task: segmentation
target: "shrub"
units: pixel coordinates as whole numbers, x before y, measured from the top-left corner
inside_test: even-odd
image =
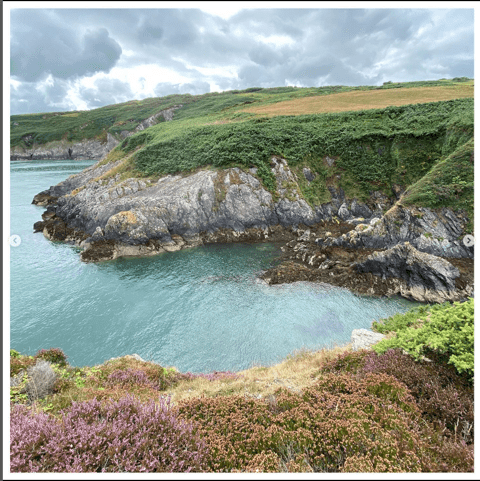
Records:
[[[432,466],[425,443],[421,437],[420,413],[413,398],[405,385],[388,375],[369,373],[357,382],[348,374],[327,374],[313,386],[307,389],[301,395],[280,389],[268,400],[247,399],[239,396],[195,399],[184,401],[178,406],[180,415],[197,423],[209,446],[208,469],[216,472],[263,471],[282,471],[349,472],[355,464],[355,460],[362,459],[364,468],[371,471],[384,472],[392,471],[405,472],[429,471]]]
[[[381,354],[371,351],[363,350],[355,352],[347,352],[325,364],[321,372],[338,373],[348,372],[358,380],[370,373],[382,373],[392,376],[406,386],[414,398],[425,420],[432,423],[435,428],[445,436],[458,440],[462,439],[467,442],[473,442],[474,406],[474,391],[467,375],[460,375],[453,366],[448,364],[448,357],[437,352],[429,352],[429,360],[416,360],[407,354],[398,349],[392,349]]]
[[[125,370],[117,370],[113,372],[108,376],[106,384],[109,385],[119,385],[123,387],[131,387],[135,385],[144,385],[150,387],[154,389],[158,389],[158,385],[156,386],[150,381],[145,372],[140,370],[135,370],[130,368]]]
[[[69,412],[63,413],[61,421],[44,413],[32,413],[22,406],[13,406],[11,413],[10,431],[11,435],[11,472],[177,472],[202,471],[205,453],[205,444],[194,431],[192,426],[177,419],[169,404],[160,399],[159,406],[153,402],[142,404],[132,396],[128,396],[116,402],[103,404],[96,400],[73,404]]]
[[[459,373],[465,373],[473,379],[474,367],[474,302],[472,297],[469,301],[462,303],[456,303],[452,306],[445,305],[442,309],[431,311],[429,318],[419,319],[419,327],[408,327],[398,331],[396,338],[384,339],[372,347],[378,353],[382,353],[388,350],[397,348],[405,350],[411,354],[415,359],[419,359],[435,350],[449,357],[449,363],[453,364]]]
[[[30,401],[43,398],[48,395],[54,393],[54,387],[57,376],[52,368],[50,363],[44,360],[38,360],[35,365],[27,369],[28,380],[25,389]]]
[[[443,434],[469,442],[473,441],[474,408],[473,403],[474,396],[473,387],[465,377],[459,376],[454,367],[447,364],[445,359],[433,354],[431,361],[416,361],[410,356],[398,350],[390,350],[380,355],[374,352],[369,353],[361,370],[365,373],[382,372],[393,376],[408,387],[424,417],[438,427]]]
[[[47,350],[43,349],[38,351],[35,356],[36,359],[42,359],[49,362],[53,364],[57,364],[63,367],[68,366],[67,357],[61,349],[55,348],[51,348]]]

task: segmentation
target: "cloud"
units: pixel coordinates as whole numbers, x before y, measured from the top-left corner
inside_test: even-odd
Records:
[[[239,89],[251,87],[270,87],[294,84],[299,86],[344,85],[378,85],[387,80],[402,81],[461,76],[473,77],[473,9],[386,9],[270,8],[233,10],[227,14],[217,15],[215,11],[194,8],[166,9],[20,9],[11,9],[11,76],[22,84],[12,94],[12,106],[23,106],[20,91],[30,100],[37,95],[31,106],[59,105],[96,106],[103,102],[112,103],[131,94],[136,98],[173,93],[203,93],[213,90]],[[45,83],[50,75],[54,83],[49,93],[45,93]],[[59,80],[70,81],[70,90],[61,89]],[[62,103],[53,94],[54,89],[59,94],[66,93]],[[110,83],[98,80],[105,77],[110,78]]]
[[[78,95],[87,105],[87,109],[96,108],[117,103],[125,102],[134,99],[134,94],[129,84],[118,79],[100,78],[94,81],[93,87],[82,86],[78,87]]]
[[[31,82],[43,79],[50,74],[55,77],[64,79],[92,74],[101,71],[108,72],[116,63],[122,54],[122,49],[118,43],[110,37],[107,28],[97,28],[87,29],[83,34],[79,34],[77,29],[68,28],[64,23],[51,16],[48,11],[23,9],[12,11],[11,62],[11,75],[18,79]]]
[[[10,109],[12,114],[24,114],[36,112],[37,113],[61,111],[74,110],[76,105],[69,100],[68,92],[71,87],[70,82],[57,79],[54,80],[50,75],[44,82],[31,83],[33,82],[22,82],[11,85],[10,92]]]
[[[155,96],[165,96],[175,94],[184,94],[189,93],[192,95],[199,95],[210,91],[210,84],[204,81],[200,81],[195,83],[175,84],[166,82],[158,83],[154,90]]]

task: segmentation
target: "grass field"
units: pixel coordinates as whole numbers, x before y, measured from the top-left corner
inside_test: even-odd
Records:
[[[398,106],[449,100],[461,98],[474,98],[474,87],[473,82],[469,83],[450,86],[422,87],[357,91],[335,93],[325,96],[314,96],[301,98],[268,105],[243,108],[242,111],[267,116],[290,115],[301,115],[321,113],[328,113],[385,108],[391,106]]]

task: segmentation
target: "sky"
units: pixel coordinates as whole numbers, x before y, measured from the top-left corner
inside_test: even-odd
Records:
[[[403,8],[403,3],[387,2],[395,8],[375,8],[379,3],[372,3],[373,8],[360,8],[364,2],[353,2],[354,8],[343,8],[348,2],[147,2],[141,8],[122,8],[139,2],[7,2],[9,10],[3,14],[10,26],[10,114],[86,110],[122,102],[179,93],[199,94],[252,87],[276,87],[281,86],[314,87],[330,85],[379,85],[387,81],[399,82],[459,77],[474,77],[474,9],[471,3],[462,4],[470,8]],[[322,8],[326,5],[339,5],[339,8]]]

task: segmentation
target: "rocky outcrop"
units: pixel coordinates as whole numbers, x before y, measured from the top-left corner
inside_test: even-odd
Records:
[[[107,141],[105,142],[93,139],[89,139],[75,143],[64,141],[56,141],[43,144],[35,144],[30,148],[25,149],[20,147],[15,147],[10,150],[10,160],[39,160],[43,159],[54,160],[70,159],[81,160],[103,159],[111,150],[119,144],[119,140],[109,133],[107,133]],[[132,131],[121,131],[119,136],[123,139],[156,124],[159,117],[163,117],[165,121],[170,121],[173,119],[174,111],[182,107],[182,105],[177,105],[163,110],[140,122],[138,126]],[[25,137],[25,141],[33,141],[32,135]]]
[[[408,242],[419,251],[438,256],[461,258],[474,258],[474,248],[466,246],[463,242],[464,228],[468,220],[462,212],[454,213],[449,209],[444,208],[437,212],[427,208],[418,207],[405,207],[400,204],[395,204],[385,215],[357,225],[355,229],[335,239],[318,239],[318,245],[376,249],[391,248],[401,243]]]
[[[446,260],[436,256],[420,252],[407,242],[381,252],[376,252],[369,256],[364,261],[354,264],[357,271],[363,273],[369,272],[384,279],[389,278],[395,278],[406,282],[398,282],[399,292],[407,298],[406,294],[413,299],[425,302],[443,302],[449,300],[457,300],[458,294],[455,281],[460,275],[460,270]],[[471,295],[471,291],[466,294]]]
[[[389,250],[376,250],[372,249],[332,246],[319,246],[314,239],[323,238],[337,238],[350,228],[347,223],[326,222],[312,228],[296,230],[296,239],[291,240],[282,247],[283,255],[283,262],[262,274],[261,278],[269,284],[274,284],[301,281],[321,282],[343,287],[360,294],[391,297],[397,295],[420,302],[437,303],[448,301],[460,301],[472,296],[474,283],[473,260],[468,258],[452,258],[446,259],[420,252],[410,245],[401,245]]]
[[[75,143],[63,141],[57,141],[44,144],[35,144],[29,149],[25,149],[18,147],[11,149],[10,154],[10,160],[43,160],[41,159],[56,160],[71,159],[80,160],[101,159],[117,145],[119,141],[109,133],[107,133],[107,141],[103,142],[96,140],[90,139]]]
[[[120,174],[109,176],[109,172],[127,159],[109,163],[102,161],[35,196],[34,203],[47,206],[47,211],[33,228],[50,239],[74,243],[83,248],[81,256],[84,261],[95,262],[126,256],[149,256],[213,242],[247,242],[281,240],[288,241],[284,248],[285,263],[265,273],[262,279],[271,284],[301,280],[325,282],[345,287],[362,294],[391,296],[398,295],[424,302],[442,302],[446,300],[461,300],[473,294],[473,248],[468,248],[460,241],[467,218],[445,209],[437,213],[425,208],[406,207],[378,192],[373,192],[367,203],[347,199],[342,189],[330,187],[332,201],[313,208],[304,200],[295,175],[282,157],[272,156],[270,166],[276,180],[276,197],[263,187],[255,168],[248,169],[202,170],[188,175],[168,175],[159,179],[145,178],[121,179]],[[311,172],[302,171],[299,175],[310,176]]]
[[[356,329],[352,331],[351,338],[352,350],[357,351],[361,349],[367,349],[378,342],[385,338],[385,335],[378,333],[365,329]]]

